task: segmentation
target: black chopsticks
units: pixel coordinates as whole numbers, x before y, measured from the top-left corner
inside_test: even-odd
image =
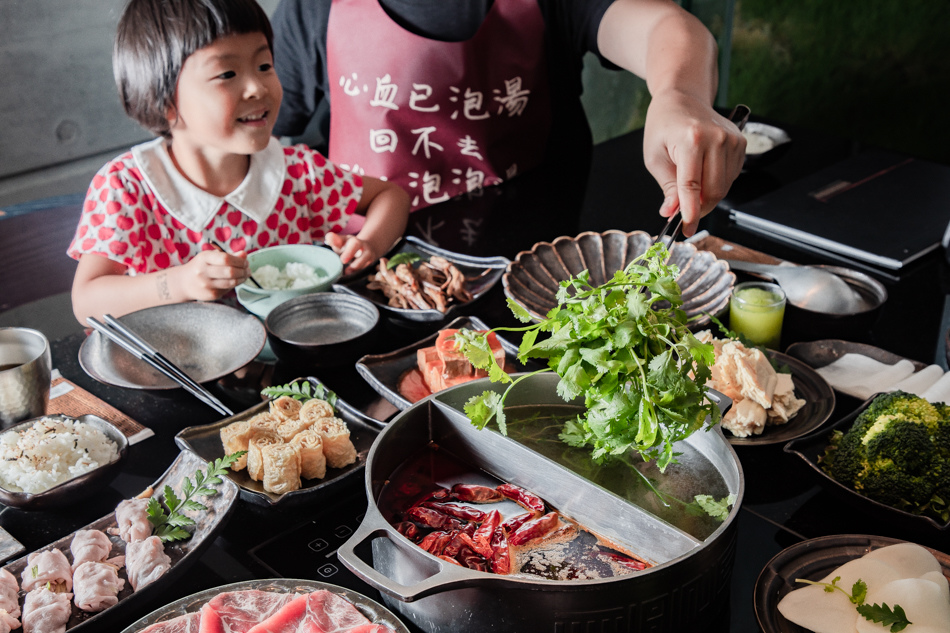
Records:
[[[182,370],[169,360],[133,331],[110,315],[106,314],[102,316],[106,323],[101,322],[92,316],[87,319],[88,324],[98,332],[130,353],[137,358],[145,362],[180,385],[197,398],[223,415],[230,417],[234,415],[232,411],[200,384],[192,379]]]

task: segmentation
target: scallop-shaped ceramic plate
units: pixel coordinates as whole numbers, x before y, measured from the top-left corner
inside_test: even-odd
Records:
[[[798,456],[817,479],[818,483],[836,497],[871,516],[879,517],[906,529],[926,532],[939,531],[950,532],[950,521],[940,522],[929,516],[918,515],[893,507],[867,497],[834,479],[822,469],[819,459],[823,456],[827,447],[830,434],[834,431],[839,430],[846,434],[857,418],[874,400],[877,394],[867,400],[855,411],[829,426],[810,434],[790,441],[784,447],[784,452]]]
[[[451,252],[428,244],[413,236],[406,236],[388,255],[389,259],[401,252],[415,253],[425,259],[435,256],[441,256],[457,267],[467,279],[465,287],[472,295],[472,299],[465,303],[451,303],[444,313],[434,309],[409,309],[390,306],[382,291],[367,288],[369,275],[375,273],[376,267],[372,266],[356,275],[344,277],[341,281],[333,286],[335,291],[353,294],[366,298],[376,304],[380,311],[391,319],[404,324],[437,324],[454,318],[461,309],[478,300],[498,282],[510,262],[506,257],[477,257]]]
[[[356,364],[357,371],[380,395],[400,410],[408,408],[412,403],[399,391],[399,382],[404,374],[417,368],[417,350],[434,345],[438,336],[437,332],[413,344],[386,354],[364,356]],[[541,367],[532,360],[530,366],[517,363],[518,346],[502,337],[498,337],[507,357],[516,371],[529,371]],[[488,330],[488,326],[476,317],[462,316],[445,325],[445,329]]]
[[[147,603],[182,576],[212,542],[220,529],[224,526],[238,498],[238,486],[225,478],[216,488],[217,493],[200,500],[208,509],[199,513],[188,513],[196,520],[190,539],[165,544],[165,552],[171,559],[171,567],[165,574],[137,591],[133,591],[127,579],[124,567],[118,574],[127,582],[118,596],[118,603],[99,613],[87,613],[74,608],[66,627],[68,633],[83,631],[109,631],[108,622],[121,613],[128,613]],[[196,471],[206,468],[206,461],[188,451],[182,451],[171,466],[152,486],[153,490],[161,492],[167,484],[180,493],[185,477],[193,481]],[[106,532],[117,527],[114,512],[80,529],[94,529]],[[59,549],[72,561],[70,546],[75,533],[66,536],[41,549]],[[28,556],[23,556],[2,567],[19,579],[28,564]],[[110,535],[113,546],[111,556],[124,554],[124,543],[118,536]]]
[[[805,586],[795,582],[796,577],[816,581],[826,577],[843,564],[861,557],[874,550],[905,541],[880,536],[858,535],[834,535],[803,541],[785,549],[775,556],[760,572],[754,587],[754,609],[759,625],[764,633],[809,633],[807,630],[787,620],[778,610],[777,606],[783,597],[793,590]],[[940,563],[944,576],[950,579],[950,555],[928,548]]]
[[[303,579],[273,578],[239,582],[212,588],[184,597],[156,610],[127,627],[122,633],[135,633],[157,623],[200,612],[201,607],[217,595],[227,592],[250,591],[261,591],[271,593],[307,593],[322,590],[329,591],[342,597],[350,602],[372,623],[385,626],[397,633],[409,633],[408,629],[393,613],[377,602],[359,593],[336,585]]]
[[[556,297],[560,282],[577,275],[585,270],[589,271],[591,284],[596,286],[604,283],[652,245],[653,237],[642,231],[626,232],[611,230],[602,233],[586,232],[574,237],[560,237],[551,242],[540,242],[530,250],[519,253],[502,277],[505,294],[527,310],[539,322],[557,303]],[[727,264],[708,251],[698,251],[694,245],[684,242],[673,242],[669,262],[679,267],[680,273],[678,279],[684,301],[682,308],[690,318],[696,318],[690,322],[690,329],[699,330],[709,326],[710,320],[703,313],[719,315],[728,307],[731,291],[736,279]]]
[[[823,377],[805,363],[788,355],[769,350],[768,355],[779,367],[785,366],[790,370],[795,390],[795,396],[807,402],[793,418],[783,425],[766,426],[762,434],[748,437],[736,437],[724,428],[724,435],[733,446],[755,446],[780,444],[811,433],[822,426],[830,417],[834,410],[836,400],[834,391]]]
[[[128,453],[128,439],[122,431],[110,422],[92,414],[81,415],[77,418],[59,414],[53,414],[31,419],[4,430],[4,433],[25,431],[36,422],[43,419],[78,422],[94,427],[101,432],[116,445],[117,455],[115,459],[92,470],[75,477],[42,492],[32,493],[5,488],[0,482],[0,502],[7,506],[16,507],[22,510],[47,510],[72,505],[95,493],[111,481],[118,473]]]
[[[277,506],[282,509],[310,502],[338,486],[362,475],[367,454],[383,423],[367,416],[341,399],[336,399],[334,405],[336,416],[344,421],[350,431],[350,438],[357,452],[357,461],[342,468],[328,468],[324,479],[303,480],[301,489],[282,494],[276,494],[265,490],[262,483],[249,478],[246,470],[228,471],[228,477],[239,486],[241,499],[253,504],[266,507]],[[234,422],[248,419],[269,409],[269,401],[265,401],[233,416],[210,424],[184,428],[175,437],[176,444],[181,448],[191,451],[208,461],[223,457],[224,451],[220,436],[221,429]],[[298,378],[295,382],[309,381],[316,393],[325,393],[326,387],[316,377]]]
[[[266,331],[258,318],[241,310],[217,303],[192,302],[158,306],[137,311],[118,318],[120,322],[135,332],[197,382],[204,383],[215,380],[233,372],[251,362],[262,350],[266,341]],[[98,331],[93,331],[82,344],[79,351],[79,362],[86,373],[100,382],[124,388],[162,390],[180,388],[179,384],[172,380],[101,335]]]

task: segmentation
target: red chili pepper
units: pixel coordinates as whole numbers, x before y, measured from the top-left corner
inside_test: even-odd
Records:
[[[404,521],[399,523],[395,526],[398,531],[412,541],[417,541],[420,536],[420,532],[418,528],[414,523],[408,521]]]
[[[485,513],[474,508],[453,503],[441,503],[429,501],[421,504],[424,507],[433,509],[444,513],[455,518],[466,521],[482,522],[485,517]]]
[[[453,497],[461,501],[477,503],[488,503],[500,501],[504,498],[497,490],[484,486],[465,484],[455,484],[451,490]]]
[[[497,510],[493,510],[485,516],[484,520],[474,533],[472,539],[472,549],[487,559],[492,559],[492,549],[491,544],[492,536],[501,523],[501,515]]]
[[[458,566],[462,566],[460,562],[451,557],[444,555],[438,555],[438,558],[451,563]]]
[[[527,522],[510,535],[508,540],[511,545],[521,545],[537,538],[542,537],[553,530],[557,525],[559,521],[559,516],[557,512],[551,512],[539,518]]]
[[[514,501],[528,510],[539,514],[543,514],[546,508],[543,500],[538,496],[518,486],[508,483],[496,486],[496,490],[505,497]]]
[[[500,525],[493,532],[491,540],[491,546],[492,554],[490,559],[492,571],[497,574],[506,574],[510,573],[510,554],[508,542],[505,531]]]
[[[461,550],[466,546],[465,538],[471,539],[470,537],[458,531],[454,531],[450,534],[451,538],[446,543],[442,553],[449,556],[456,557]]]
[[[488,571],[488,566],[483,558],[466,546],[459,553],[456,558],[462,565],[470,569],[481,571]]]
[[[446,530],[458,530],[462,528],[463,524],[456,519],[444,513],[432,509],[419,506],[411,507],[407,514],[408,518],[415,522],[432,528]]]
[[[441,554],[450,540],[452,535],[448,533],[439,531],[441,532],[433,532],[425,536],[418,545],[424,550],[437,556]]]
[[[525,523],[535,517],[535,513],[530,512],[518,515],[517,515],[506,520],[501,526],[506,532],[509,535],[513,533]]]
[[[646,568],[647,564],[642,561],[618,554],[610,552],[599,551],[596,556],[610,559],[610,560],[630,569],[638,571]]]

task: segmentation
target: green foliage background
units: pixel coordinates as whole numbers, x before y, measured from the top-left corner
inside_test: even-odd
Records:
[[[720,107],[744,102],[757,115],[950,164],[950,0],[737,0],[732,8],[734,14],[728,79],[721,77]],[[650,99],[643,82],[627,73],[610,72],[591,59],[585,65],[583,98],[596,143],[642,126]],[[691,0],[689,6],[716,36],[723,51],[729,34],[723,27],[732,0]]]
[[[950,164],[950,4],[944,0],[743,0],[736,4],[728,98],[731,103],[745,102],[757,114]]]

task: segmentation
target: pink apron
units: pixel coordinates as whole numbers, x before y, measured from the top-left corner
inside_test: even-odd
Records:
[[[329,18],[327,49],[331,108],[329,158],[343,167],[399,183],[411,194],[413,210],[508,180],[542,162],[551,125],[549,93],[544,50],[544,22],[536,0],[495,0],[475,36],[463,42],[441,42],[412,34],[391,19],[376,0],[333,0]]]

